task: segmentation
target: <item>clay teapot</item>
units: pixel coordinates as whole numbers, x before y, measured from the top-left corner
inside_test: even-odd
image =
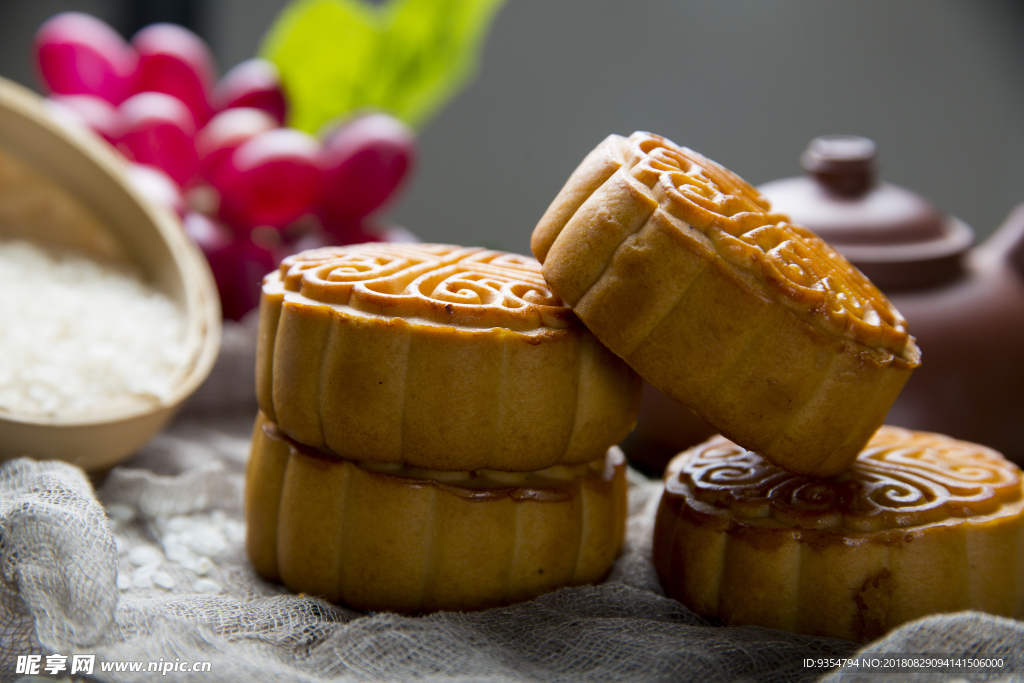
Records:
[[[1001,226],[979,246],[972,248],[974,233],[963,221],[944,215],[923,198],[903,188],[875,180],[875,144],[864,137],[831,136],[814,139],[800,159],[808,175],[770,182],[759,188],[777,210],[815,231],[865,273],[891,300],[906,319],[924,357],[888,415],[886,423],[942,433],[993,447],[1018,463],[1024,463],[1024,204],[1015,208]]]

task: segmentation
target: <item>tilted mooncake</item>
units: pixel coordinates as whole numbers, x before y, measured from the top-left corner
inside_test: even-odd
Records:
[[[386,610],[406,613],[481,609],[529,599],[563,586],[598,582],[606,576],[623,543],[627,505],[624,455],[615,446],[593,463],[555,467],[536,472],[441,472],[388,464],[357,462],[325,454],[291,441],[261,415],[255,427],[246,480],[247,551],[254,566],[266,579],[282,581],[290,590],[320,596],[364,610]]]
[[[300,443],[355,459],[448,470],[492,469],[522,471],[595,461],[632,430],[639,407],[641,382],[634,372],[595,338],[547,287],[535,259],[477,248],[416,244],[367,244],[311,250],[285,259],[278,270],[265,278],[261,300],[256,392],[261,410],[287,435]]]
[[[1021,470],[992,449],[936,434],[881,427],[847,472],[826,480],[791,474],[719,436],[678,455],[669,465],[655,527],[653,559],[665,592],[703,616],[719,618],[729,625],[752,624],[813,635],[868,641],[909,620],[934,613],[972,609],[1017,618],[1024,617],[1024,499]]]
[[[569,305],[596,336],[656,387],[693,410],[723,434],[790,471],[827,476],[843,471],[879,426],[920,357],[901,315],[861,273],[813,233],[770,211],[767,201],[745,181],[712,161],[654,134],[636,133],[629,138],[611,135],[580,164],[536,227],[531,245],[551,289]]]

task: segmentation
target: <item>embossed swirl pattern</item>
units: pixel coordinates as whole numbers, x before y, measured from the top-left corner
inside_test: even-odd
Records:
[[[909,339],[906,322],[874,285],[825,242],[805,228],[790,223],[785,215],[771,212],[769,203],[758,191],[737,175],[697,153],[653,134],[637,133],[630,137],[627,162],[634,177],[654,190],[667,212],[703,232],[714,244],[719,254],[739,267],[759,269],[767,282],[797,309],[811,313],[833,331],[850,335],[857,342],[874,349],[882,349],[899,354],[907,348]]]
[[[793,474],[772,465],[759,456],[720,437],[695,448],[673,485],[682,485],[697,501],[729,511],[738,518],[772,517],[786,525],[814,528],[842,526],[860,531],[900,528],[935,522],[951,517],[967,517],[992,513],[1004,503],[1021,498],[1021,471],[991,449],[942,436],[883,426],[847,472],[827,480]]]
[[[544,326],[559,329],[579,325],[575,316],[546,285],[538,263],[533,258],[485,249],[426,244],[364,244],[342,247],[330,247],[303,252],[285,259],[278,270],[284,288],[319,303],[347,305],[361,311],[405,318],[423,318],[437,323],[477,327],[504,327],[522,331]]]

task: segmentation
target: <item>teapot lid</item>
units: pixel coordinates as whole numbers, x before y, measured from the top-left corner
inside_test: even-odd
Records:
[[[846,135],[833,135],[814,138],[800,157],[807,176],[769,182],[759,188],[777,211],[789,215],[793,221],[809,228],[836,248],[880,287],[888,290],[931,286],[954,279],[962,273],[961,257],[973,243],[973,231],[958,219],[945,216],[923,197],[904,188],[875,180],[877,145],[868,138]]]

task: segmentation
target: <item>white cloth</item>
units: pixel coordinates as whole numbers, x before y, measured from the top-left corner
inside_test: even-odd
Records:
[[[314,598],[297,596],[258,577],[245,559],[241,510],[243,475],[255,406],[252,396],[252,325],[226,329],[224,352],[212,377],[175,424],[127,462],[111,471],[96,492],[80,469],[61,463],[19,459],[0,466],[0,680],[13,680],[16,655],[95,653],[94,680],[152,681],[153,672],[100,673],[100,662],[209,661],[210,673],[170,674],[169,680],[238,681],[373,681],[377,680],[470,681],[815,681],[913,681],[916,675],[842,675],[804,666],[804,659],[850,657],[860,649],[855,644],[752,627],[726,628],[709,623],[662,594],[650,560],[650,538],[660,485],[632,474],[627,542],[609,580],[602,585],[562,589],[529,602],[478,613],[441,613],[418,617],[358,613]],[[861,652],[1014,652],[1024,660],[1024,623],[973,613],[932,617],[903,626]],[[954,680],[960,677],[929,675],[918,680]]]

